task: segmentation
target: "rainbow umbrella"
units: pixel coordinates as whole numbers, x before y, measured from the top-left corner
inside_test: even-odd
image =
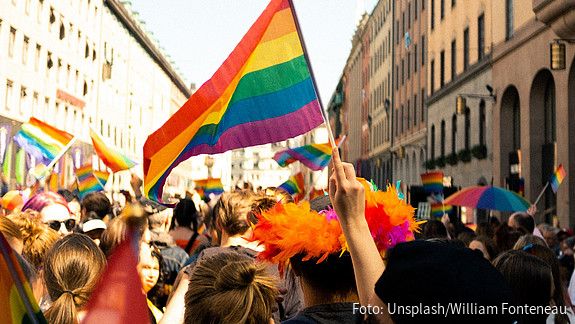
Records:
[[[493,210],[514,212],[517,211],[525,211],[530,207],[531,203],[516,193],[502,188],[491,186],[471,186],[463,189],[449,196],[444,202],[445,205],[455,205],[481,209],[488,209]]]

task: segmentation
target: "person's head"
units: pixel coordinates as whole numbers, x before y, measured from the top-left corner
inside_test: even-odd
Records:
[[[559,229],[552,226],[548,224],[543,223],[538,226],[538,227],[542,234],[549,247],[553,248],[558,245],[559,241],[558,242],[557,234],[559,231]]]
[[[468,247],[473,250],[477,250],[481,251],[483,255],[487,260],[491,260],[496,257],[497,253],[496,249],[495,244],[491,238],[482,236],[476,236],[468,245]]]
[[[294,202],[293,198],[287,191],[282,188],[274,187],[269,187],[262,191],[265,196],[273,199],[278,203],[280,203],[285,204],[290,202]]]
[[[256,195],[251,191],[243,190],[229,193],[227,192],[223,193],[214,208],[214,215],[216,223],[216,227],[222,232],[222,236],[225,234],[230,237],[242,235],[246,233],[250,227],[250,225],[248,221],[252,212],[252,208],[256,198]]]
[[[266,272],[266,265],[257,263],[250,257],[233,252],[226,252],[217,254],[199,261],[191,275],[188,291],[185,296],[185,323],[243,323],[250,324],[269,323],[272,316],[272,310],[277,292],[275,279]]]
[[[195,204],[193,200],[188,198],[180,200],[176,206],[173,212],[173,218],[179,227],[183,227],[190,228],[196,233],[198,229],[198,212]]]
[[[76,222],[68,207],[67,201],[60,195],[56,193],[48,191],[39,193],[33,196],[26,202],[22,208],[23,211],[32,210],[39,212],[41,216],[42,222],[48,225],[53,229],[64,235],[70,234],[75,226]]]
[[[163,232],[167,233],[169,230],[173,210],[170,207],[165,209],[149,215],[148,218],[149,227],[151,231],[159,233]]]
[[[492,238],[494,237],[495,231],[491,224],[487,222],[482,222],[477,225],[476,232],[477,236],[482,236]]]
[[[474,231],[466,227],[467,229],[468,230],[463,230],[457,235],[457,239],[461,240],[464,244],[465,246],[469,246],[469,243],[474,240],[474,239],[477,236]]]
[[[45,314],[49,323],[78,323],[78,313],[86,304],[106,266],[106,259],[104,255],[89,237],[82,234],[71,234],[58,241],[50,250],[47,255],[43,273],[45,284],[52,302],[51,306]]]
[[[515,244],[519,238],[523,235],[528,234],[521,227],[517,230],[510,227],[505,223],[501,223],[495,232],[494,238],[498,253],[501,253],[512,249]]]
[[[148,243],[150,242],[150,232],[148,228],[148,222],[147,218],[144,214],[142,207],[135,204],[126,206],[119,216],[111,220],[108,224],[106,230],[102,233],[100,241],[100,247],[106,256],[110,256],[113,250],[123,241],[127,238],[130,229],[135,230],[139,236],[141,241]]]
[[[534,230],[535,226],[535,222],[533,217],[524,212],[517,212],[512,214],[509,218],[507,223],[509,227],[513,228],[517,230],[522,229],[528,234],[532,234]]]
[[[98,245],[100,244],[100,240],[103,232],[107,227],[106,223],[93,211],[90,211],[87,215],[82,224],[82,232],[93,240]]]
[[[519,250],[526,246],[530,244],[535,244],[547,247],[547,244],[544,239],[541,238],[537,236],[530,234],[525,234],[519,238],[513,247],[514,250]]]
[[[33,264],[36,269],[42,269],[46,254],[60,237],[59,233],[41,222],[41,216],[36,212],[29,210],[28,211],[11,214],[8,218],[18,227],[22,236],[23,244],[22,255]]]
[[[12,221],[6,217],[0,215],[0,232],[6,239],[11,248],[19,254],[22,254],[23,246],[23,240],[22,235],[18,226]]]
[[[428,220],[423,226],[423,238],[425,239],[440,238],[448,238],[448,233],[446,228],[442,222],[437,220]]]
[[[156,285],[160,276],[160,272],[161,258],[159,253],[149,245],[145,243],[141,243],[140,246],[139,257],[139,261],[137,267],[138,272],[142,285],[144,292],[147,293]]]
[[[93,192],[86,195],[82,200],[81,205],[82,221],[85,221],[89,213],[92,212],[96,214],[99,219],[104,219],[108,215],[112,215],[112,206],[110,201],[104,193],[100,192]]]
[[[80,200],[78,196],[71,191],[67,189],[61,189],[56,192],[60,195],[67,201],[70,212],[76,220],[78,222],[82,221],[81,220],[81,211]]]
[[[551,267],[542,260],[521,250],[510,250],[499,255],[492,263],[498,271],[499,270],[509,285],[513,293],[514,301],[516,305],[545,306],[549,305],[551,300],[553,289],[553,277]]]

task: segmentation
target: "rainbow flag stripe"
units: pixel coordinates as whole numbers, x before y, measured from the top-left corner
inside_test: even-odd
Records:
[[[98,180],[102,186],[105,186],[109,178],[110,174],[109,172],[103,171],[99,171],[95,170],[94,169],[93,174]]]
[[[326,167],[331,159],[332,149],[330,143],[325,143],[321,144],[313,144],[302,146],[296,148],[283,150],[276,153],[273,158],[280,166],[284,167],[296,161],[299,161],[309,168],[315,171],[319,171]]]
[[[90,129],[90,135],[94,148],[94,149],[99,157],[104,163],[107,166],[114,172],[116,172],[129,169],[135,166],[135,162],[130,159],[115,148],[107,145],[104,141],[97,133]]]
[[[61,153],[73,138],[73,135],[49,125],[35,118],[30,118],[28,122],[23,124],[21,130],[15,135],[14,139],[20,147],[24,148],[26,152],[33,156],[39,161],[45,164],[49,164],[59,153]]]
[[[294,195],[298,194],[302,195],[305,194],[305,184],[303,174],[300,172],[295,175],[291,176],[286,182],[282,183],[279,187],[287,191],[289,194]]]
[[[100,191],[104,190],[103,186],[96,177],[93,173],[93,170],[91,164],[87,164],[76,169],[75,173],[78,180],[78,187],[81,199],[82,198],[89,193],[94,192]]]
[[[21,268],[17,258],[14,252],[0,231],[0,310],[0,323],[47,323],[38,306],[35,299],[31,288]]]
[[[550,181],[551,186],[554,193],[557,193],[557,191],[560,185],[566,176],[566,172],[563,166],[560,164],[557,169],[556,171],[551,178]]]
[[[196,188],[198,188],[196,190],[201,188],[202,194],[203,192],[203,196],[202,198],[208,197],[213,193],[214,195],[218,195],[223,193],[224,191],[223,185],[220,178],[208,178],[210,179],[206,179],[194,180]]]
[[[144,146],[144,192],[147,197],[160,201],[164,184],[171,170],[188,158],[200,154],[215,154],[234,149],[281,141],[304,133],[320,125],[323,121],[317,96],[296,26],[289,0],[272,0],[254,24],[215,74],[159,129],[148,138]]]
[[[425,192],[429,194],[434,193],[443,193],[443,172],[439,171],[431,172],[421,174],[421,178],[422,182]]]

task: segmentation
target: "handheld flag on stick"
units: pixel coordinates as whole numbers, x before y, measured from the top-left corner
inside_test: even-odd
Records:
[[[557,193],[557,191],[564,178],[566,177],[566,172],[561,163],[549,181],[551,186],[554,193]]]
[[[144,192],[147,197],[161,202],[163,187],[170,172],[179,164],[192,156],[203,154],[215,154],[234,149],[281,141],[304,133],[318,126],[324,121],[310,69],[299,34],[291,2],[287,0],[272,0],[257,20],[223,64],[207,82],[159,129],[148,138],[144,146]]]
[[[296,161],[299,161],[309,168],[315,171],[319,171],[326,167],[331,159],[332,153],[332,148],[330,143],[325,143],[321,144],[311,144],[290,149],[283,150],[276,153],[273,158],[280,166],[284,167]],[[337,139],[335,144],[339,146],[341,140]]]
[[[116,172],[129,169],[135,166],[135,162],[133,161],[118,150],[117,149],[107,145],[101,137],[94,131],[90,129],[90,135],[94,148],[94,149],[99,157],[104,163],[107,166],[114,172]]]
[[[115,324],[126,323],[149,323],[148,308],[146,304],[146,300],[137,270],[138,258],[138,240],[134,236],[129,234],[127,239],[122,242],[112,253],[109,259],[106,270],[91,296],[86,309],[86,315],[81,324],[88,324],[111,323]]]
[[[209,178],[207,179],[194,180],[197,193],[202,192],[203,198],[209,197],[211,194],[218,195],[224,192],[223,186],[220,178]]]
[[[74,136],[66,132],[51,126],[35,118],[30,118],[29,122],[23,124],[21,130],[15,135],[14,140],[27,152],[38,160],[48,165],[56,159],[57,159],[59,155],[66,151],[73,140]]]
[[[38,306],[35,299],[30,286],[22,270],[15,254],[2,233],[0,233],[0,310],[0,323],[34,323],[38,324],[43,323],[47,323]]]
[[[93,173],[96,178],[97,178],[103,188],[105,186],[109,178],[110,174],[109,172],[104,171],[100,171],[94,170]]]
[[[81,199],[82,198],[89,193],[94,192],[101,191],[104,189],[102,184],[99,181],[96,176],[94,176],[91,164],[87,164],[82,166],[75,171],[78,182],[78,187]]]
[[[434,172],[430,172],[421,174],[421,178],[424,189],[427,194],[438,193],[443,193],[443,172],[439,171]]]
[[[303,195],[305,194],[305,183],[303,175],[301,172],[300,172],[295,175],[291,176],[286,182],[282,183],[279,187],[287,191],[289,194],[294,195],[298,194]]]

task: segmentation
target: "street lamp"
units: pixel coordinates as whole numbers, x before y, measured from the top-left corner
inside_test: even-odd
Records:
[[[556,39],[551,43],[549,44],[550,50],[550,66],[551,70],[565,70],[566,66],[566,46],[565,42],[575,43],[575,39]]]

